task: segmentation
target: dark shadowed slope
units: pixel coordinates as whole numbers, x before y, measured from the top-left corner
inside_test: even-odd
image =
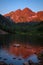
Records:
[[[14,27],[13,26],[14,24],[11,19],[7,17],[7,18],[1,15],[0,16],[0,29],[4,30],[4,31],[12,33],[13,31],[14,33]]]

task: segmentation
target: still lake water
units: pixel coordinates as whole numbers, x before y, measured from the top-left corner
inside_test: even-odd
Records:
[[[11,34],[0,35],[0,61],[3,61],[9,65],[9,64],[15,64],[15,65],[23,65],[23,63],[29,61],[29,60],[32,60],[34,63],[38,63],[39,61],[36,54],[38,54],[40,51],[42,51],[42,49],[43,47],[40,45],[40,42],[38,40],[36,40],[36,38],[34,39],[30,37],[28,35],[11,35]],[[38,42],[39,42],[39,43]],[[37,44],[38,43],[38,44]]]

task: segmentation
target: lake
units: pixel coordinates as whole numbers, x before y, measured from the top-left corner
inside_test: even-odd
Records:
[[[13,35],[15,34],[4,34],[0,35],[0,61],[3,61],[9,65],[10,64],[11,64],[15,65],[13,64],[18,65],[23,65],[24,62],[29,62],[27,61],[32,60],[32,62],[37,63],[39,62],[37,55],[38,54],[43,50],[43,46],[40,41],[39,38],[35,37],[34,38],[30,36],[26,35],[21,35],[17,34]]]

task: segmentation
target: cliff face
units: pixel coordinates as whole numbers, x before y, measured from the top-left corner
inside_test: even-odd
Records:
[[[13,12],[13,11],[9,13],[4,15],[5,17],[8,16],[15,22],[17,23],[20,22],[21,23],[22,22],[26,22],[35,21],[33,22],[39,21],[43,21],[43,11],[40,11],[36,13],[29,9],[30,8],[26,8],[22,10],[19,9]]]
[[[39,11],[41,12],[37,12],[37,17],[38,15],[39,19],[43,21],[43,11]]]

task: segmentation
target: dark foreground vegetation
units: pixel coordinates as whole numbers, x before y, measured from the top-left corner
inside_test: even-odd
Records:
[[[23,34],[34,35],[43,35],[43,21],[39,21],[38,23],[38,21],[34,22],[33,21],[24,23],[16,23],[11,20],[10,17],[5,17],[1,15],[0,16],[0,29],[6,31],[10,33],[14,33],[15,35],[15,33],[19,34]]]
[[[1,15],[0,16],[0,29],[12,34],[16,34],[16,37],[23,35],[24,37],[24,35],[28,37],[30,38],[28,39],[33,39],[30,41],[36,41],[37,40],[43,44],[43,21],[39,21],[38,23],[38,21],[34,22],[33,21],[24,23],[25,22],[21,23],[16,23],[11,20],[10,17],[5,17]]]

